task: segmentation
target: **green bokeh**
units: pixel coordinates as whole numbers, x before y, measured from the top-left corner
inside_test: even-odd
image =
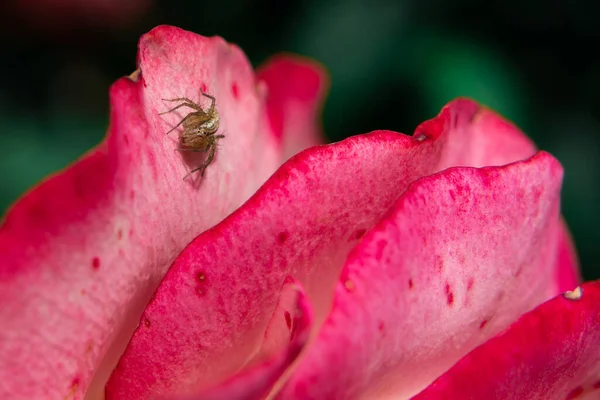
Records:
[[[0,168],[3,172],[0,176],[0,206],[4,209],[20,195],[46,176],[63,168],[78,158],[85,152],[98,143],[103,138],[106,123],[100,120],[93,121],[81,119],[76,116],[57,116],[55,120],[47,122],[43,122],[34,118],[19,118],[0,116],[0,124],[6,133],[0,136],[0,148],[4,149],[4,154],[0,161]]]

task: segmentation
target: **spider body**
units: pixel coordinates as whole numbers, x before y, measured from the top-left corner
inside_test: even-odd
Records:
[[[180,138],[180,146],[177,150],[182,151],[201,152],[206,153],[205,161],[199,167],[195,168],[188,173],[186,177],[199,170],[202,177],[206,169],[214,159],[217,147],[217,141],[225,137],[223,134],[216,135],[220,125],[220,119],[219,114],[215,106],[216,98],[203,92],[202,95],[210,99],[211,103],[210,107],[206,110],[188,98],[164,99],[162,100],[181,103],[175,107],[159,114],[160,115],[170,113],[182,107],[187,107],[194,110],[185,116],[177,125],[167,132],[167,135],[182,125],[183,129]]]

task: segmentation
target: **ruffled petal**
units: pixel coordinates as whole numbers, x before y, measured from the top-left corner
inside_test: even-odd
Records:
[[[554,270],[560,225],[559,206],[562,169],[556,160],[546,153],[540,153],[532,159],[502,167],[474,168],[453,168],[415,182],[399,199],[392,209],[365,237],[348,258],[336,290],[332,311],[299,367],[281,394],[280,399],[312,399],[407,398],[421,390],[469,351],[504,329],[522,314],[554,295],[557,287]]]
[[[413,137],[382,131],[355,137],[333,145],[311,148],[293,157],[277,171],[253,197],[220,224],[196,238],[179,256],[162,283],[144,315],[155,328],[146,330],[140,325],[109,383],[109,393],[120,399],[133,399],[195,392],[223,381],[252,361],[266,349],[264,339],[283,282],[289,274],[301,282],[313,304],[317,328],[324,321],[331,308],[332,297],[346,258],[363,236],[381,220],[413,181],[451,166],[470,165],[505,164],[531,156],[536,149],[522,133],[493,113],[467,100],[458,100],[445,107],[439,116],[419,127]],[[554,263],[558,230],[558,189],[560,185],[560,168],[556,166],[554,178],[548,181],[554,186],[552,208],[541,222],[549,224],[541,236],[548,241],[548,259]],[[553,278],[541,283],[528,305],[532,307],[557,292],[557,284]],[[459,199],[468,194],[459,190],[452,194]],[[537,266],[523,269],[529,276]],[[407,284],[404,280],[396,290],[401,291]],[[454,288],[453,296],[460,296],[459,288]],[[418,224],[429,222],[424,217]],[[512,177],[516,186],[519,177]],[[462,353],[453,355],[455,361]]]
[[[489,399],[516,400],[525,399],[553,400],[596,399],[600,397],[600,362],[599,358],[600,340],[600,280],[585,284],[570,292],[560,295],[521,317],[504,332],[472,351],[413,400],[454,399],[468,400]]]
[[[106,140],[75,164],[36,187],[12,207],[0,229],[0,323],[0,382],[0,398],[55,399],[81,399],[90,385],[89,398],[99,396],[107,379],[140,319],[142,311],[177,254],[198,234],[214,225],[248,199],[282,162],[283,148],[267,125],[263,99],[257,93],[254,74],[242,51],[219,38],[205,38],[173,27],[161,26],[142,37],[139,46],[139,71],[116,82],[110,90],[111,122]],[[178,131],[164,135],[191,110],[183,108],[171,114],[158,115],[175,105],[163,100],[185,96],[207,107],[209,101],[199,94],[201,90],[215,96],[220,114],[222,140],[214,161],[208,168],[203,179],[198,175],[183,179],[188,170],[198,165],[198,157],[183,157],[178,151]]]
[[[291,279],[287,279],[282,291],[278,306],[271,320],[270,327],[270,337],[265,336],[265,342],[269,342],[269,346],[274,353],[269,359],[255,366],[246,369],[242,372],[231,378],[224,384],[200,394],[186,397],[182,400],[261,400],[266,397],[287,369],[296,359],[308,341],[312,320],[312,312],[307,299],[299,284]],[[274,325],[282,325],[276,342],[279,348],[273,349]]]
[[[325,96],[329,86],[329,78],[324,67],[311,60],[289,55],[279,55],[271,59],[257,71],[257,79],[266,83],[266,97],[267,113],[273,132],[281,140],[284,151],[284,159],[287,159],[300,151],[312,146],[322,143],[323,135],[315,119],[320,116]]]

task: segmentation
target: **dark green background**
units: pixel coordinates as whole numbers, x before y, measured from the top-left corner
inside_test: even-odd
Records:
[[[98,15],[62,17],[61,22],[53,24],[55,14],[39,12],[44,24],[32,22],[35,10],[25,16],[14,8],[2,10],[2,61],[0,79],[0,209],[4,210],[17,196],[47,174],[65,166],[103,138],[107,125],[109,84],[134,70],[138,37],[158,24],[171,24],[208,36],[217,34],[241,46],[255,66],[279,51],[291,51],[316,58],[328,68],[332,77],[331,92],[324,111],[324,125],[330,141],[377,129],[388,129],[409,133],[421,122],[436,115],[445,103],[457,96],[469,96],[502,113],[526,131],[540,147],[554,154],[566,168],[563,196],[563,211],[574,233],[586,279],[600,278],[599,214],[595,209],[600,202],[600,124],[598,119],[600,86],[600,38],[594,2],[570,2],[443,0],[407,1],[308,1],[285,4],[277,1],[148,1],[148,8],[130,16],[123,25]]]

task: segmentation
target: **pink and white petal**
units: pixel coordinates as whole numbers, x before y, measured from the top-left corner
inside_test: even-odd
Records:
[[[503,167],[474,168],[453,168],[415,182],[399,199],[390,212],[365,237],[349,256],[336,289],[332,311],[301,363],[280,395],[280,399],[378,398],[406,399],[421,390],[472,349],[504,329],[522,314],[555,294],[556,284],[554,270],[560,224],[559,205],[562,169],[554,158],[543,152],[528,160]]]
[[[355,137],[331,146],[314,147],[299,154],[283,165],[249,201],[221,223],[197,237],[179,256],[165,277],[142,317],[151,321],[152,329],[148,330],[139,327],[110,379],[107,392],[108,398],[123,400],[192,393],[211,386],[228,378],[264,352],[269,354],[269,343],[265,341],[265,333],[277,304],[281,287],[289,274],[301,282],[315,307],[315,317],[323,319],[331,299],[333,286],[345,257],[360,237],[390,205],[396,196],[394,186],[407,184],[413,177],[405,172],[410,169],[397,155],[404,153],[410,158],[419,152],[421,144],[408,137],[386,132]],[[425,169],[430,162],[417,164]],[[381,174],[382,165],[387,166]]]
[[[447,105],[436,118],[422,123],[416,130],[414,137],[419,140],[437,139],[444,147],[439,162],[438,170],[456,166],[470,166],[477,167],[506,165],[510,163],[528,158],[537,152],[535,146],[517,127],[494,112],[468,99],[457,99]],[[556,288],[553,294],[557,294],[575,287],[581,280],[576,252],[567,225],[562,221],[560,229],[558,250],[559,254],[556,261]]]
[[[329,87],[329,78],[324,67],[312,60],[293,55],[278,55],[267,61],[257,72],[257,78],[266,84],[266,95],[267,115],[271,126],[277,138],[283,142],[284,160],[311,146],[321,144],[323,140],[323,134],[315,119],[320,116],[326,93]]]
[[[456,166],[470,166],[475,167],[498,166],[525,159],[535,154],[536,150],[535,145],[517,127],[494,112],[468,99],[457,99],[445,106],[437,117],[421,124],[416,130],[414,136],[418,140],[438,139],[444,147],[440,164],[440,170]]]
[[[82,399],[96,374],[87,398],[101,396],[105,383],[137,324],[144,307],[176,256],[192,238],[218,222],[245,201],[279,165],[281,149],[262,121],[263,106],[255,88],[255,77],[247,60],[240,50],[218,38],[205,38],[173,27],[161,26],[142,37],[139,47],[140,72],[116,82],[110,90],[111,123],[106,140],[77,163],[49,179],[23,197],[8,213],[0,231],[0,333],[0,398],[55,399]],[[225,138],[214,162],[207,170],[204,178],[181,179],[194,164],[186,165],[177,151],[177,133],[164,134],[187,113],[157,115],[173,105],[160,99],[185,96],[201,101],[200,89],[216,96]]]
[[[289,278],[284,286],[278,307],[271,320],[275,324],[283,323],[284,331],[280,339],[285,339],[279,348],[275,350],[268,360],[249,368],[230,379],[226,383],[197,395],[185,397],[186,400],[261,400],[265,398],[284,373],[295,360],[307,344],[312,324],[312,312],[309,302],[299,284]]]
[[[471,352],[412,400],[455,399],[467,400],[490,399],[515,400],[519,399],[544,400],[591,400],[600,398],[600,361],[598,357],[600,346],[600,281],[586,283],[570,293],[556,297],[523,316],[500,335],[491,339]]]
[[[240,49],[219,37],[207,38],[172,27],[159,27],[142,37],[138,56],[138,62],[143,73],[144,105],[152,111],[146,115],[151,128],[162,135],[153,140],[161,143],[156,148],[158,154],[169,153],[170,160],[182,157],[174,150],[177,146],[177,134],[171,133],[167,139],[164,135],[192,110],[183,107],[180,112],[163,115],[158,114],[174,107],[179,102],[170,102],[163,100],[187,97],[206,108],[210,105],[210,100],[201,95],[201,91],[215,97],[220,117],[220,132],[226,136],[219,143],[219,150],[214,162],[206,171],[210,185],[204,183],[201,188],[211,193],[213,201],[201,208],[202,214],[209,215],[215,210],[231,209],[231,199],[243,196],[245,201],[281,163],[281,148],[276,139],[264,122],[264,101],[256,90],[255,77],[248,61]],[[198,165],[199,158],[183,159],[183,163],[170,161],[169,166],[176,169],[182,179],[190,168]]]
[[[296,335],[297,323],[293,322],[292,316],[307,314],[297,311],[303,308],[309,307],[308,299],[300,283],[295,280],[291,277],[287,277],[281,289],[275,310],[272,315],[266,329],[260,356],[256,359],[270,359],[289,345],[290,339]],[[310,319],[309,321],[312,326],[312,308],[310,308]],[[299,308],[300,303],[305,304]]]
[[[250,200],[219,225],[196,238],[181,254],[165,278],[144,314],[155,328],[151,330],[138,329],[112,377],[109,386],[119,399],[136,399],[199,390],[226,379],[268,348],[263,339],[283,281],[289,274],[301,282],[314,306],[316,326],[320,325],[329,312],[334,289],[347,256],[362,236],[382,218],[411,182],[453,164],[479,163],[486,159],[508,162],[534,151],[522,134],[470,101],[460,100],[448,105],[438,117],[419,129],[414,137],[383,131],[354,137],[333,145],[311,148],[295,156],[280,168]],[[493,152],[495,147],[508,153],[500,156]],[[460,141],[477,141],[477,148]],[[172,331],[178,326],[186,326],[185,330]]]

